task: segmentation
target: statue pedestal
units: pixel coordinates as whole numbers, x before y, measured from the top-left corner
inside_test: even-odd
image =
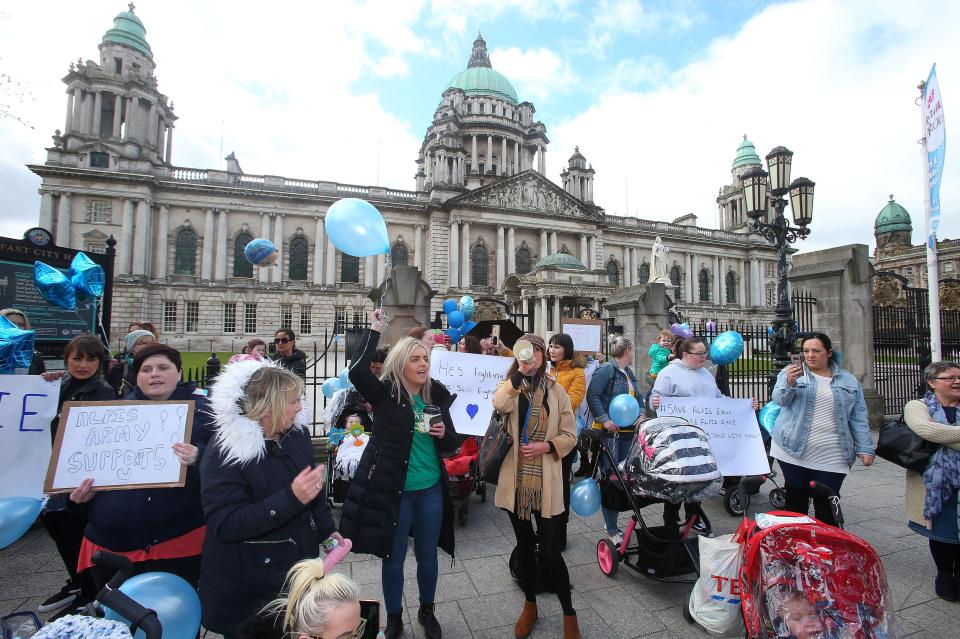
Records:
[[[438,292],[422,279],[418,268],[407,266],[392,269],[384,283],[370,291],[369,298],[377,305],[383,302],[383,309],[388,319],[388,326],[380,341],[380,347],[390,347],[407,334],[410,329],[420,326],[429,326],[431,300]]]

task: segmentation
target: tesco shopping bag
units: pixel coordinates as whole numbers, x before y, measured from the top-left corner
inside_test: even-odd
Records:
[[[689,611],[692,618],[713,636],[720,637],[743,637],[745,630],[741,610],[741,601],[738,576],[742,557],[742,546],[731,541],[732,535],[725,535],[712,538],[702,536],[698,538],[701,572],[689,599]]]

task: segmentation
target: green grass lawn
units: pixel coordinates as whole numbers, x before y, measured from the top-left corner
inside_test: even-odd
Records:
[[[181,351],[182,365],[182,369],[191,369],[205,366],[207,360],[210,356],[210,351],[188,352]],[[230,357],[237,353],[227,352],[217,352],[217,356],[223,366],[226,364]]]

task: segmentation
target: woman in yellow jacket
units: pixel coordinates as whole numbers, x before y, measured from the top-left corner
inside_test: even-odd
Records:
[[[586,394],[585,357],[575,354],[572,337],[563,333],[559,333],[552,336],[549,341],[548,355],[557,383],[566,391],[575,415]],[[562,460],[563,495],[565,510],[560,519],[562,523],[560,545],[561,551],[566,550],[567,540],[567,525],[569,514],[570,486],[573,458],[576,450],[572,450]]]
[[[495,504],[507,511],[517,539],[517,553],[520,563],[520,579],[527,600],[515,627],[515,637],[524,639],[530,635],[538,616],[536,600],[536,565],[535,546],[539,543],[540,564],[547,580],[556,592],[563,611],[563,639],[580,639],[576,614],[572,606],[568,572],[560,552],[560,516],[564,511],[561,471],[563,457],[571,452],[576,442],[574,413],[567,393],[546,374],[547,354],[544,339],[529,333],[521,338],[533,344],[533,361],[514,363],[493,397],[494,409],[506,417],[513,444],[503,461],[498,479]],[[532,528],[536,518],[537,534]]]

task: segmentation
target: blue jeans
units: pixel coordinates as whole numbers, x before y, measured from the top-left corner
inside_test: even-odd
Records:
[[[602,440],[604,445],[617,464],[625,460],[636,435],[635,431],[618,435],[605,431]],[[602,514],[605,526],[605,531],[609,534],[614,534],[620,532],[618,525],[618,511],[602,508]],[[605,455],[601,454],[601,467],[604,472],[615,472],[616,469],[611,468]]]
[[[443,484],[439,481],[427,489],[404,492],[401,497],[394,540],[390,556],[382,561],[382,580],[385,606],[388,613],[401,613],[403,608],[404,562],[406,556],[410,531],[412,526],[417,567],[417,579],[421,603],[434,603],[438,574],[437,548],[443,520]]]

